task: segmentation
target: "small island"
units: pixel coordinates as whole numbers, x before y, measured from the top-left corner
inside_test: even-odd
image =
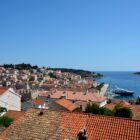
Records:
[[[136,72],[133,74],[140,75],[140,72]]]

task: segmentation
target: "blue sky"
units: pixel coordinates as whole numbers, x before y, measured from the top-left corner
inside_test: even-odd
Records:
[[[0,64],[7,63],[27,63],[36,64],[40,66],[62,67],[73,68],[78,68],[90,70],[128,71],[135,70],[135,71],[140,70],[140,7],[140,0],[67,0],[0,0]]]

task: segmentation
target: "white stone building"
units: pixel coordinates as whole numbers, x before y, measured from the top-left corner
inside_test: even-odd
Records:
[[[4,107],[8,110],[10,110],[21,111],[21,96],[18,94],[11,88],[7,89],[9,88],[0,87],[0,107]]]

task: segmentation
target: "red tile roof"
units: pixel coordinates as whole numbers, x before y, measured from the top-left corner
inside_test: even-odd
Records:
[[[70,101],[66,99],[58,99],[60,100],[56,100],[55,102],[60,105],[67,109],[67,110],[72,111],[76,109],[78,107]]]
[[[5,116],[7,116],[15,120],[16,120],[24,114],[24,112],[17,111],[9,110],[10,111],[6,112]]]
[[[55,98],[58,99],[62,96],[66,96],[66,99],[73,100],[89,101],[97,102],[101,102],[106,100],[106,97],[100,95],[97,93],[88,92],[90,93],[78,92],[68,91],[64,92],[66,91],[56,91],[56,92],[51,94],[51,98]]]
[[[93,116],[88,119],[87,127],[91,128],[92,129],[87,129],[87,133],[89,133],[89,137],[89,138],[97,140],[97,139],[104,140],[140,140],[140,121],[134,121],[126,119],[121,119],[113,117],[97,116]],[[89,132],[93,131],[93,133],[91,133]]]
[[[21,118],[17,120],[7,129],[0,135],[0,139],[5,140],[13,140],[11,139],[17,140],[21,139],[26,140],[44,140],[75,140],[80,129],[84,127],[86,130],[88,138],[88,140],[140,140],[140,121],[135,121],[128,119],[119,118],[103,116],[95,115],[80,113],[74,113],[70,112],[58,111],[43,110],[43,115],[38,116],[40,111],[39,109],[35,109],[31,108],[33,109],[28,110]]]
[[[130,103],[124,100],[122,100],[118,103],[121,104],[119,105],[126,106],[130,105]]]
[[[8,90],[8,88],[2,87],[0,87],[0,95],[1,95]]]
[[[36,104],[41,105],[45,103],[43,100],[39,99],[32,99],[32,102]]]

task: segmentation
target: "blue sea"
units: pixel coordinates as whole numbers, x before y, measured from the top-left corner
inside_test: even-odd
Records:
[[[122,88],[130,90],[135,92],[136,93],[132,96],[125,96],[127,97],[119,96],[118,96],[114,98],[125,99],[134,99],[138,97],[139,95],[140,97],[140,75],[132,74],[135,72],[98,72],[104,75],[102,78],[96,79],[98,83],[99,82],[104,82],[110,84],[110,89],[114,89],[116,85],[117,86],[120,88]]]

